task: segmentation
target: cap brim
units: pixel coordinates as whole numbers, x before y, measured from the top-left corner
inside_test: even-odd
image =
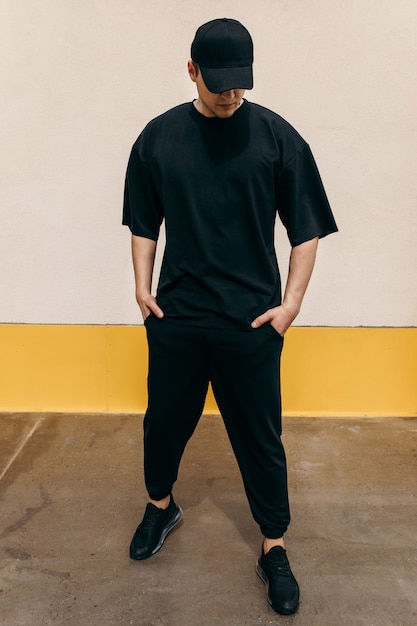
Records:
[[[209,91],[215,93],[219,93],[235,89],[253,89],[253,78],[252,65],[244,67],[222,68],[214,68],[200,67],[203,79],[206,86]]]

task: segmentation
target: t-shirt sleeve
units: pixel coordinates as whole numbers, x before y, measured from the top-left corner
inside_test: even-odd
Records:
[[[282,169],[277,176],[277,209],[281,220],[287,230],[289,241],[293,247],[316,237],[323,237],[338,230],[315,160],[307,143]]]
[[[122,223],[128,226],[134,235],[145,237],[156,241],[158,239],[160,227],[163,219],[163,212],[162,203],[152,176],[150,168],[146,162],[140,156],[138,147],[136,143],[132,149],[128,163],[125,181],[123,212]]]

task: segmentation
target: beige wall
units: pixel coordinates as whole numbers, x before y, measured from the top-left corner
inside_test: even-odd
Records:
[[[124,173],[130,147],[145,122],[171,106],[191,99],[195,91],[185,72],[190,42],[198,25],[215,17],[231,16],[244,22],[255,40],[255,89],[246,97],[269,107],[286,117],[312,145],[341,232],[322,241],[315,274],[298,323],[310,325],[416,326],[417,310],[416,120],[417,3],[411,0],[259,0],[255,2],[180,0],[0,0],[1,134],[0,323],[129,324],[141,321],[134,302],[128,231],[120,225]],[[281,229],[276,236],[284,271],[288,247]]]

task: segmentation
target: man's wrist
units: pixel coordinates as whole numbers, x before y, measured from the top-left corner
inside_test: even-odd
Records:
[[[282,303],[282,307],[291,319],[292,322],[295,318],[296,318],[300,311],[301,307],[301,303],[296,302],[291,300],[291,299],[284,298],[284,300]]]

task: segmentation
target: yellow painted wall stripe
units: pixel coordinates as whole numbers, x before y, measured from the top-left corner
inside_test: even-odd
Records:
[[[22,325],[0,324],[0,411],[61,412],[89,412],[120,413],[143,412],[146,406],[147,351],[145,329],[141,326]],[[309,416],[417,416],[417,328],[317,328],[293,327],[286,334],[282,363],[283,415]],[[205,412],[217,412],[216,404],[210,391],[205,408]]]

